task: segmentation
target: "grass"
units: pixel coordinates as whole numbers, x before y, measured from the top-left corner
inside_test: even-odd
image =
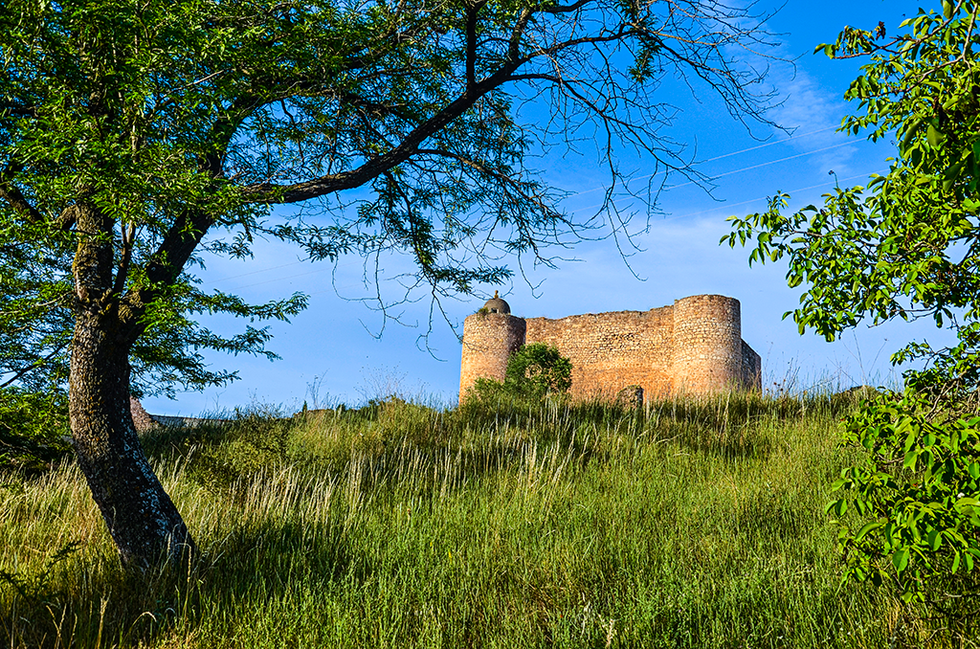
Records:
[[[273,412],[250,413],[228,426],[158,431],[143,443],[204,554],[190,569],[163,569],[140,579],[123,571],[77,467],[68,461],[32,480],[10,478],[0,493],[0,641],[2,647],[690,647],[719,648],[920,646],[928,630],[885,592],[861,585],[840,586],[836,529],[824,512],[829,485],[849,459],[837,446],[837,421],[846,405],[824,397],[780,398],[733,394],[652,404],[642,419],[631,411],[597,404],[469,405],[446,412],[394,399],[359,410],[329,410],[285,420]]]

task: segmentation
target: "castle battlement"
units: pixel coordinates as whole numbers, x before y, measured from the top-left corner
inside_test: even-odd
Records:
[[[628,386],[641,386],[648,397],[685,393],[702,394],[729,389],[761,388],[761,358],[741,337],[740,303],[736,299],[718,295],[698,295],[676,300],[674,304],[645,311],[628,311],[575,315],[559,319],[518,317],[511,315],[509,304],[495,295],[478,313],[468,316],[464,322],[460,387],[461,399],[479,377],[504,380],[509,356],[523,344],[544,343],[557,347],[573,364],[571,393],[574,398],[613,398]]]

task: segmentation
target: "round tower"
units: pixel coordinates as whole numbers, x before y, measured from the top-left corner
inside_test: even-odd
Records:
[[[464,398],[466,393],[474,384],[477,378],[487,378],[503,381],[510,355],[526,342],[526,323],[524,319],[511,315],[509,305],[495,292],[494,298],[490,300],[476,313],[465,318],[463,335],[460,388],[460,401]]]
[[[674,328],[673,343],[673,386],[675,393],[704,393],[732,388],[738,384],[742,377],[742,345],[740,323],[740,304],[737,299],[716,295],[698,295],[674,301],[673,309]]]

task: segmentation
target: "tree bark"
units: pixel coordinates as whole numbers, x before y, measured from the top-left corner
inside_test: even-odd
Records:
[[[184,550],[193,550],[194,546],[184,521],[151,468],[140,443],[130,411],[128,345],[124,340],[114,340],[111,329],[111,317],[83,310],[77,316],[72,348],[69,410],[73,441],[79,464],[125,565],[145,568],[157,562],[175,560]]]
[[[77,220],[79,235],[73,269],[76,290],[75,325],[71,351],[69,391],[69,413],[74,448],[82,471],[125,565],[144,569],[160,561],[172,561],[194,546],[185,523],[149,465],[136,431],[130,408],[130,375],[129,354],[138,331],[133,325],[134,314],[122,308],[114,288],[113,219],[93,205],[80,202],[72,210]]]

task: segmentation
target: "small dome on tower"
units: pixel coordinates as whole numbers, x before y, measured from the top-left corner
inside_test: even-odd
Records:
[[[499,292],[495,291],[494,297],[486,302],[483,308],[489,313],[511,314],[511,311],[509,305],[505,300],[499,298]]]

